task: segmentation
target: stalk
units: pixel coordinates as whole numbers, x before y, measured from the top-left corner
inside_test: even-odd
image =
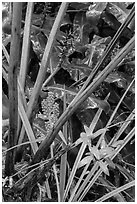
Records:
[[[22,3],[15,2],[14,4],[13,2],[13,9],[12,24],[11,43],[10,51],[9,68],[8,74],[9,94],[9,129],[8,144],[8,148],[10,148],[16,145],[17,137],[17,133],[18,113],[18,98],[17,79],[17,74],[19,63],[20,42],[21,25],[22,11]],[[11,149],[13,150],[7,152],[6,156],[5,167],[5,175],[7,176],[11,176],[14,172],[14,158],[15,154],[14,153],[14,149]]]

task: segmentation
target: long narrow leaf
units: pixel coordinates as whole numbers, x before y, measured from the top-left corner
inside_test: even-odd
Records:
[[[121,34],[126,27],[133,18],[135,15],[135,11],[134,11],[135,9],[133,8],[130,13],[125,20],[118,30],[110,43],[107,48],[104,54],[101,59],[94,68],[93,72],[92,72],[88,78],[79,92],[77,96],[78,97],[85,89],[91,80],[95,75],[100,66],[102,65],[104,61],[107,57],[110,52],[113,48]]]
[[[82,156],[84,152],[87,145],[83,143],[82,144],[79,151],[74,164],[70,175],[68,181],[64,194],[63,198],[63,202],[64,202],[67,196],[71,186],[73,180],[77,169]]]
[[[134,80],[133,80],[128,87],[121,98],[114,110],[111,116],[110,117],[108,122],[107,123],[106,127],[110,126],[111,123],[113,119],[116,114],[116,113],[122,102],[130,88],[134,82]],[[105,134],[105,131],[101,136],[97,144],[97,147],[99,147],[101,141]],[[110,143],[112,143],[111,141]],[[106,129],[107,131],[107,128]],[[112,139],[113,141],[113,138]]]
[[[71,194],[70,198],[68,202],[72,202],[75,197],[77,191],[79,191],[80,187],[80,185],[87,170],[90,164],[90,161],[84,168],[81,175],[80,176],[80,177],[74,189],[73,188],[73,192]]]
[[[45,74],[47,70],[48,61],[51,54],[55,39],[56,35],[62,20],[65,14],[68,4],[69,3],[65,2],[61,4],[60,9],[57,16],[51,31],[48,40],[43,56],[41,63],[40,69],[36,80],[29,103],[27,113],[28,118],[30,118],[32,111],[37,100],[40,92],[45,75]],[[23,138],[24,136],[25,131],[24,127],[22,127],[20,137]]]
[[[19,101],[19,113],[21,118],[23,122],[23,124],[27,133],[28,137],[29,138],[32,149],[34,154],[35,154],[38,149],[38,146],[36,142],[31,142],[31,141],[35,141],[35,137],[31,127],[30,124],[30,123],[27,117],[26,113],[20,100]]]
[[[91,187],[92,185],[93,187],[93,185],[100,175],[101,175],[102,171],[103,170],[99,169],[92,179],[87,186],[80,197],[78,201],[81,202],[79,201],[83,201],[82,200],[87,193]],[[115,155],[113,155],[111,159],[113,160],[117,154],[122,150],[120,149],[124,149],[123,148],[131,139],[134,135],[135,133],[135,129],[133,128],[129,134],[128,134],[124,140],[123,146],[122,144],[121,146],[117,148]]]
[[[26,14],[25,23],[24,32],[23,39],[22,54],[21,59],[20,72],[19,76],[22,87],[24,89],[25,82],[27,69],[28,60],[30,47],[30,35],[31,23],[33,8],[33,4],[35,3],[31,2],[28,2]]]
[[[59,203],[61,199],[60,197],[60,193],[59,180],[57,175],[57,171],[56,166],[57,165],[53,164],[53,170],[55,177],[57,189],[58,201]],[[53,146],[52,144],[50,148],[51,152],[51,158],[55,157],[54,156],[53,151]]]
[[[121,135],[125,130],[127,127],[135,117],[135,111],[134,109],[124,122],[118,131],[115,137],[113,137],[110,143],[111,144],[116,141],[118,140]]]
[[[117,194],[125,190],[134,186],[135,186],[135,181],[136,180],[132,181],[118,188],[103,196],[99,199],[94,202],[102,202],[110,198],[111,197],[112,197]]]
[[[62,155],[61,159],[60,170],[60,193],[61,201],[62,201],[64,193],[65,186],[66,176],[67,159],[67,153],[63,154],[65,155]],[[68,133],[67,127],[67,123],[65,123],[63,127],[63,133],[65,137],[65,138],[67,142],[67,131]],[[64,95],[63,100],[64,106],[63,104],[64,110],[65,112],[66,108],[66,97],[65,86],[64,88]],[[63,146],[64,148],[64,143]]]
[[[78,202],[82,200],[89,190],[93,185],[98,178],[102,172],[102,171],[100,168],[96,173],[96,171],[98,168],[99,167],[98,162],[96,162],[93,167],[91,171],[85,180],[78,192],[76,196],[75,197],[74,201],[78,201]],[[80,197],[78,200],[79,195]],[[92,177],[93,177],[92,180],[91,177]],[[90,178],[91,180],[90,182]]]
[[[100,176],[98,180],[109,190],[110,193],[113,189],[114,190],[118,187],[115,187],[112,183],[102,176]],[[122,194],[121,193],[117,193],[119,194],[114,195],[115,199],[119,202],[126,202],[126,200]],[[125,191],[124,193],[126,193]]]
[[[96,127],[96,125],[98,122],[100,116],[102,112],[102,110],[103,109],[99,108],[92,121],[90,125],[90,129],[92,133],[93,132],[95,127]]]
[[[115,151],[115,153],[111,159],[114,159],[115,157],[125,146],[132,138],[135,134],[135,126],[128,134],[124,139],[123,141],[124,141],[122,145],[118,146]]]

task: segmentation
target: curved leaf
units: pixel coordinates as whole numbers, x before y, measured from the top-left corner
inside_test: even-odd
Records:
[[[93,159],[92,155],[88,156],[87,156],[83,158],[80,162],[78,166],[78,168],[85,166],[85,165],[90,163]]]

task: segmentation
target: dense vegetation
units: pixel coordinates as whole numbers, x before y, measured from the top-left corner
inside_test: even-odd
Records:
[[[129,202],[134,201],[135,171],[135,107],[135,51],[134,47],[135,41],[135,9],[134,3],[118,2],[106,2],[96,3],[88,2],[72,3],[48,2],[26,3],[16,2],[14,3],[3,3],[2,18],[2,121],[2,141],[3,201],[8,202],[55,202],[82,202],[87,201],[96,202]]]

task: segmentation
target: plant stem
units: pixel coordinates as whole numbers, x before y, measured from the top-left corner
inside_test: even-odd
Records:
[[[33,6],[33,2],[28,2],[27,10],[26,15],[25,25],[24,30],[23,40],[22,53],[21,59],[20,72],[20,80],[23,90],[24,88],[25,83],[27,68],[28,61],[30,46],[30,36],[31,22],[32,16]]]
[[[10,57],[10,61],[9,65],[10,65],[8,73],[9,94],[9,129],[8,144],[8,148],[13,147],[15,144],[16,146],[17,138],[17,132],[18,112],[18,99],[17,80],[17,74],[19,63],[20,42],[21,25],[22,11],[22,3],[15,2],[14,4],[13,2],[13,11],[12,30],[11,38]],[[7,152],[6,156],[5,167],[5,175],[8,176],[12,175],[14,172],[14,149],[11,149],[13,150]]]
[[[57,16],[49,36],[48,40],[43,56],[40,68],[32,93],[29,103],[27,111],[28,120],[30,118],[33,108],[34,110],[35,105],[37,102],[42,85],[45,77],[46,71],[47,73],[47,68],[50,56],[51,56],[52,48],[53,48],[56,35],[59,28],[62,20],[65,14],[68,4],[67,2],[63,2],[60,7],[60,9]],[[22,138],[22,140],[19,141],[22,142],[25,133],[25,130],[23,126],[21,130],[20,138]]]

